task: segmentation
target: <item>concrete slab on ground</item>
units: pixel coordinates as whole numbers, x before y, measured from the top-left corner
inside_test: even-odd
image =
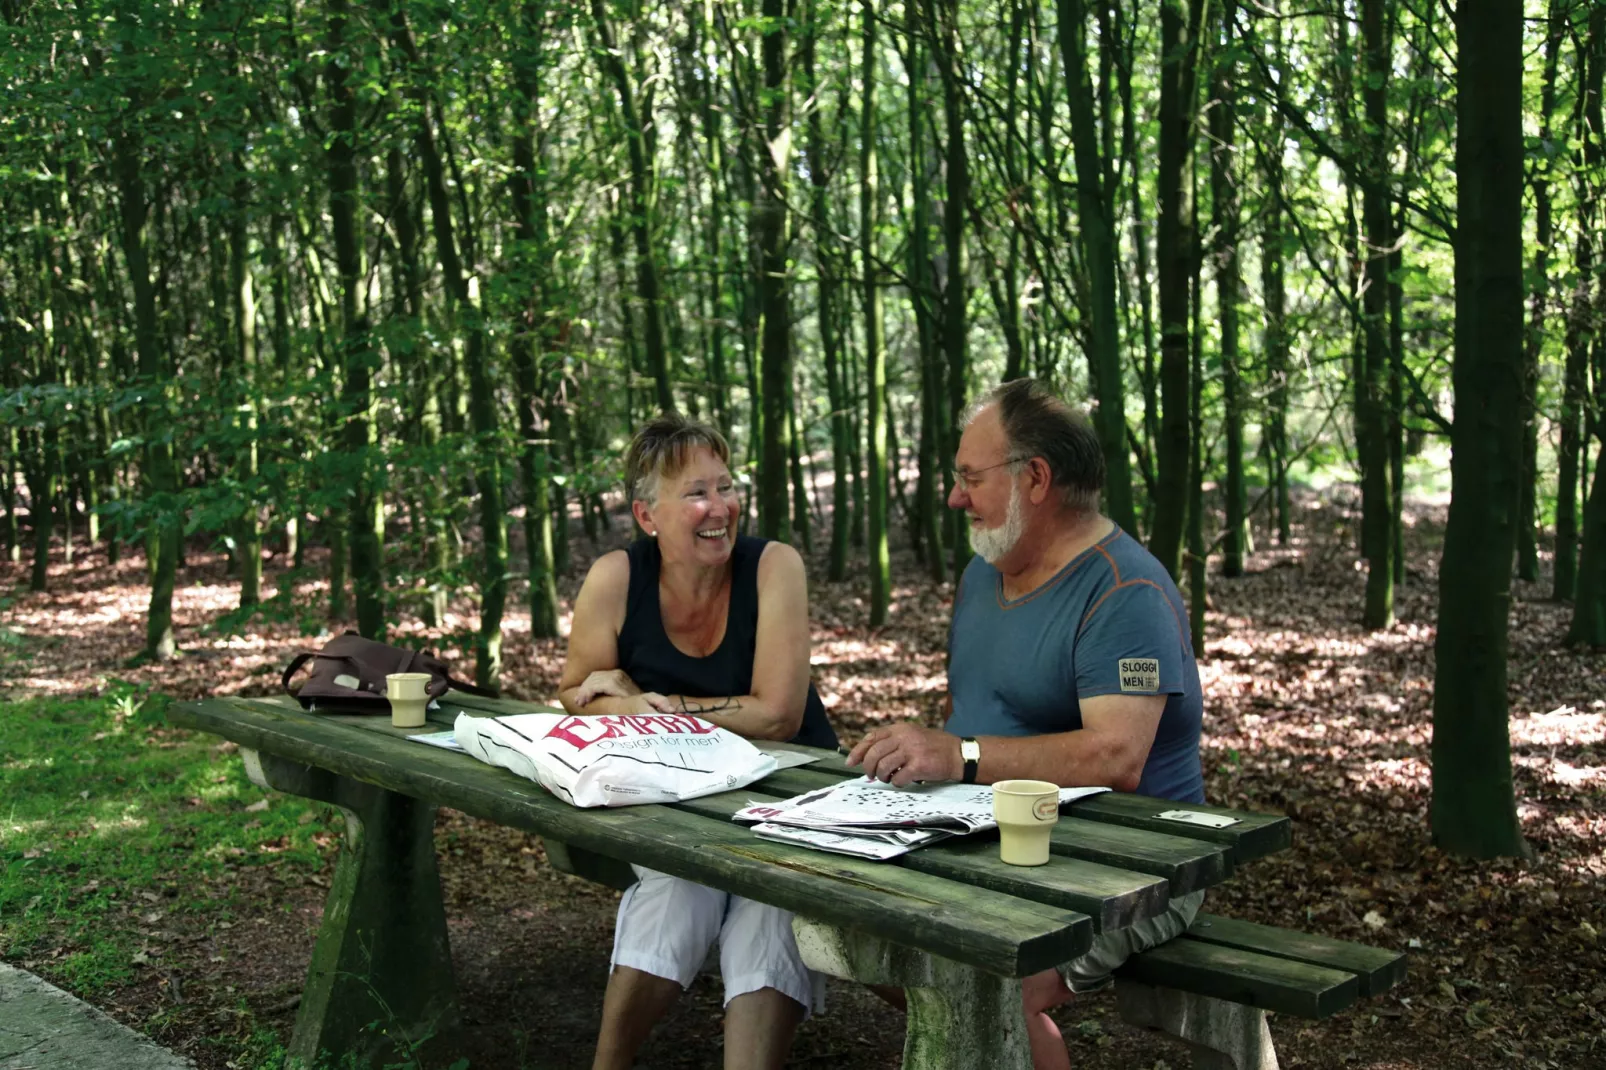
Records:
[[[108,1017],[97,1009],[26,971],[0,963],[0,1070],[194,1070],[194,1064]]]

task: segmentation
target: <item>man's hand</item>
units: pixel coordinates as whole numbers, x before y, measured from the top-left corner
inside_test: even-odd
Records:
[[[902,787],[918,781],[956,781],[962,779],[963,769],[959,738],[947,732],[910,723],[872,729],[853,749],[845,761],[848,766],[862,765],[867,776]]]

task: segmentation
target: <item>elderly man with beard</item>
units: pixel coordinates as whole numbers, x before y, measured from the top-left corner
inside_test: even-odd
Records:
[[[1021,379],[1003,384],[971,409],[957,452],[950,506],[967,512],[975,555],[960,580],[950,631],[948,719],[944,731],[909,723],[874,729],[847,758],[869,775],[898,785],[940,780],[987,783],[1014,778],[1042,779],[1064,786],[1100,786],[1185,802],[1204,801],[1199,749],[1203,698],[1182,599],[1166,569],[1140,543],[1097,510],[1105,469],[1100,444],[1084,417],[1035,380]],[[1202,901],[1202,891],[1173,901],[1169,912],[1124,930],[1099,935],[1089,953],[1023,981],[1023,1005],[1036,1069],[1069,1068],[1068,1051],[1047,1009],[1111,983],[1111,972],[1132,954],[1168,940],[1188,928]]]

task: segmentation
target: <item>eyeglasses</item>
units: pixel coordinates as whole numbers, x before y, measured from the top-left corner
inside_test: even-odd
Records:
[[[1029,457],[1013,456],[995,464],[977,469],[955,468],[949,469],[949,475],[952,483],[968,492],[974,486],[979,482],[978,477],[984,473],[1003,466],[1025,462]]]

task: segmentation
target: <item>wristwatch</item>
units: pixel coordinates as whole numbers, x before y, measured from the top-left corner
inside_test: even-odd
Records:
[[[963,771],[962,782],[968,784],[976,783],[980,754],[979,742],[974,737],[966,737],[961,739],[960,744],[961,755],[963,762]]]

